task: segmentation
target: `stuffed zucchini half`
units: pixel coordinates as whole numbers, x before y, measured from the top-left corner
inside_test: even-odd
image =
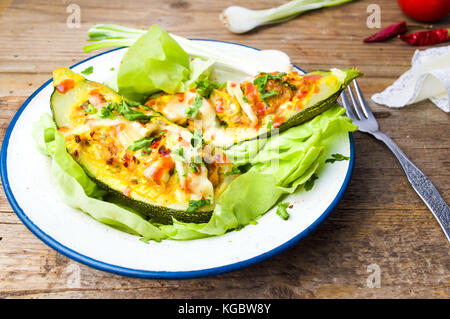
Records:
[[[233,165],[227,162],[223,154],[202,143],[201,131],[194,133],[171,122],[150,108],[127,101],[104,85],[89,81],[65,67],[53,71],[54,91],[51,97],[51,107],[58,130],[65,138],[67,150],[73,157],[99,185],[117,196],[122,203],[145,214],[155,222],[171,223],[173,218],[185,222],[207,222],[210,218],[215,201],[230,182],[235,178]]]
[[[361,74],[356,68],[342,70],[334,69],[327,71],[316,71],[302,75],[296,72],[282,73],[260,73],[255,77],[241,83],[229,81],[221,87],[206,80],[198,82],[196,87],[184,93],[170,94],[158,94],[149,98],[144,104],[164,115],[168,119],[191,130],[202,129],[204,139],[219,147],[228,147],[239,142],[282,131],[307,121],[331,107],[342,91],[350,82]]]

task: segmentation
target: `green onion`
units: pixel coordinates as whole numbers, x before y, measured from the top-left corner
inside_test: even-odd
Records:
[[[203,99],[199,96],[196,96],[192,106],[188,107],[185,112],[188,117],[193,119],[197,117],[199,110],[201,107],[203,103]]]
[[[242,174],[241,170],[237,167],[233,167],[232,169],[224,174],[226,176],[241,174]]]
[[[201,58],[206,60],[211,59],[215,61],[215,66],[220,68],[224,71],[232,71],[241,74],[253,76],[263,69],[267,72],[282,71],[289,71],[291,66],[289,57],[281,51],[275,50],[250,51],[246,55],[230,53],[223,54],[223,49],[210,46],[199,41],[194,41],[169,33],[172,38],[191,56]],[[143,35],[148,31],[111,24],[95,24],[88,30],[89,40],[90,44],[86,45],[83,49],[86,52],[101,49],[108,47],[130,47]]]
[[[97,109],[91,104],[86,105],[88,106],[84,106],[82,107],[84,111],[88,114],[95,114],[97,113]]]
[[[89,66],[89,67],[82,71],[81,72],[82,74],[87,75],[92,74],[93,72],[93,66]]]
[[[314,173],[304,185],[304,187],[306,191],[310,191],[313,187],[316,179],[317,181],[318,177],[315,173]]]
[[[350,158],[341,154],[337,153],[335,154],[331,154],[332,158],[328,158],[325,162],[326,163],[334,163],[336,161],[340,161],[349,160]]]
[[[198,200],[189,200],[189,205],[186,211],[188,213],[197,211],[199,209],[204,206],[209,205],[211,204],[211,200],[207,199],[202,199]]]
[[[205,78],[200,80],[195,83],[195,87],[198,94],[199,94],[204,98],[209,99],[213,90],[219,88],[219,84],[215,82],[209,80],[209,76]]]
[[[287,21],[305,12],[319,8],[333,6],[352,1],[355,0],[294,0],[280,6],[269,9],[261,10],[252,10],[238,6],[230,6],[221,13],[220,18],[226,27],[233,33],[245,33],[259,26],[283,22]]]
[[[288,212],[287,211],[288,206],[289,208],[290,203],[288,202],[281,202],[276,206],[278,206],[277,209],[276,214],[281,217],[281,218],[285,220],[289,219],[290,216]]]

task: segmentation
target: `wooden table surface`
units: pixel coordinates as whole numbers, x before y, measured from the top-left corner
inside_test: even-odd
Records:
[[[255,266],[214,277],[188,280],[147,280],[123,277],[96,270],[75,262],[51,249],[32,234],[20,221],[11,208],[2,189],[0,196],[0,298],[306,298],[448,298],[450,294],[450,267],[449,244],[437,222],[409,184],[398,162],[386,147],[368,135],[356,132],[354,136],[356,157],[354,174],[346,194],[334,212],[313,234],[288,251]],[[361,1],[309,13],[281,25],[266,27],[245,35],[236,35],[227,31],[218,19],[219,12],[228,6],[242,1],[198,1],[180,0],[162,1],[25,0],[1,0],[0,7],[0,134],[2,140],[12,117],[28,96],[50,77],[52,69],[73,64],[99,52],[83,53],[87,29],[95,22],[114,23],[136,27],[146,27],[156,23],[169,31],[183,36],[233,41],[265,49],[277,48],[286,52],[296,64],[307,70],[356,66],[366,74],[359,82],[367,98],[384,89],[410,67],[410,61],[415,49],[396,39],[380,44],[363,44],[361,39],[375,32],[366,26],[367,6],[375,1]],[[369,102],[382,128],[435,184],[446,201],[450,202],[449,116],[429,102],[425,101],[400,109],[392,109]],[[402,14],[393,0],[378,0],[381,10],[382,27],[404,20],[410,21]],[[81,28],[67,28],[67,6],[73,2],[81,8]],[[368,266],[378,264],[381,274],[380,288],[367,286]],[[279,0],[248,0],[246,6],[259,9],[286,2]],[[450,27],[448,18],[436,26]]]

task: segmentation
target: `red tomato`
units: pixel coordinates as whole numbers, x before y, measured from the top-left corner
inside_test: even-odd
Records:
[[[397,0],[400,7],[403,12],[408,16],[418,21],[427,22],[433,22],[441,19],[447,16],[450,10],[450,0]]]

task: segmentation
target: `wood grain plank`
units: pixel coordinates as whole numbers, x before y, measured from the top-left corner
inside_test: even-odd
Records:
[[[335,211],[312,235],[287,251],[269,260],[246,269],[209,278],[186,280],[146,280],[122,277],[93,269],[68,259],[42,243],[22,224],[9,205],[4,192],[0,190],[0,298],[393,298],[450,298],[450,258],[447,241],[434,218],[408,183],[398,162],[385,146],[370,136],[358,132],[354,134],[356,158],[354,174],[348,190]],[[7,43],[0,47],[0,140],[3,140],[8,125],[15,113],[30,94],[51,77],[51,71],[58,67],[71,65],[97,53],[82,53],[88,28],[95,22],[113,23],[144,28],[156,23],[171,32],[188,37],[231,41],[265,49],[279,48],[289,54],[293,62],[306,70],[358,66],[366,75],[359,82],[382,128],[431,179],[446,200],[450,201],[450,162],[448,157],[450,145],[449,116],[427,101],[399,109],[390,109],[369,101],[371,95],[384,89],[410,67],[411,58],[417,48],[411,47],[396,39],[376,44],[365,44],[360,40],[375,32],[366,27],[366,6],[374,1],[365,0],[307,13],[284,24],[260,28],[245,35],[232,34],[226,30],[218,19],[219,12],[229,5],[241,5],[241,1],[173,0],[168,1],[116,0],[98,2],[83,0],[76,0],[81,9],[81,29],[67,29],[66,1],[39,0],[3,1],[0,6],[0,43]],[[412,22],[398,10],[396,1],[380,0],[383,27],[402,20]],[[381,288],[368,288],[366,284],[369,264],[379,264],[381,271]],[[260,9],[286,2],[282,0],[252,0],[245,3],[249,8]],[[435,27],[450,27],[449,16]]]

